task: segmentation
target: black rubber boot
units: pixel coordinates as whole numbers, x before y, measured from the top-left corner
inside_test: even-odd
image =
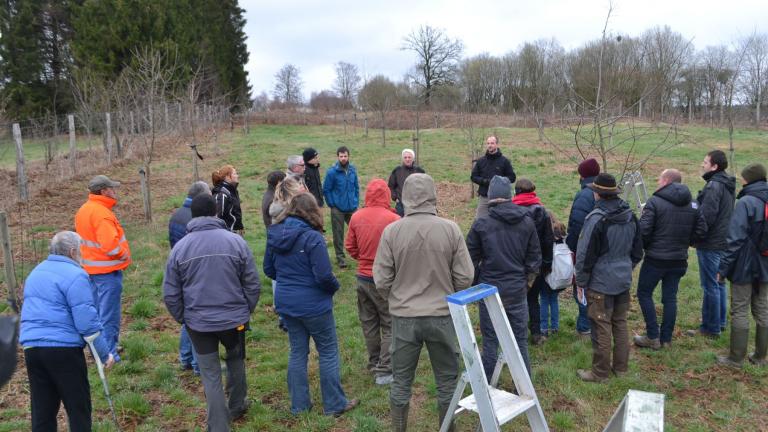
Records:
[[[768,365],[768,359],[766,359],[768,352],[768,327],[758,326],[756,328],[756,336],[755,351],[749,358],[750,362],[758,366],[764,366]]]
[[[409,409],[409,404],[399,407],[395,405],[390,402],[391,417],[392,423],[392,432],[406,432],[407,428],[408,415]]]

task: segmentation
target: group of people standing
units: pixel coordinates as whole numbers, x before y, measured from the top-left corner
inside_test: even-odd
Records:
[[[340,289],[324,239],[324,207],[329,206],[337,268],[347,268],[346,253],[358,262],[356,275],[358,312],[368,356],[367,367],[376,385],[390,385],[390,411],[393,430],[406,431],[413,379],[423,345],[427,347],[436,383],[441,424],[460,376],[459,350],[445,296],[480,282],[496,285],[529,374],[528,337],[537,344],[559,329],[557,291],[545,278],[553,269],[554,245],[564,242],[571,251],[574,271],[573,295],[580,308],[575,331],[593,340],[592,368],[576,371],[584,381],[600,382],[628,371],[629,335],[627,324],[633,269],[642,261],[636,294],[646,323],[646,334],[633,339],[640,348],[662,349],[671,343],[676,317],[677,287],[687,268],[688,246],[696,246],[704,295],[701,327],[691,333],[716,338],[725,328],[725,279],[731,280],[731,341],[729,353],[717,361],[740,368],[747,354],[750,306],[757,322],[756,348],[749,360],[765,365],[768,336],[768,189],[764,165],[751,163],[740,172],[744,186],[735,198],[735,179],[726,174],[727,158],[719,149],[708,153],[701,166],[706,185],[694,201],[678,170],[665,169],[658,178],[658,187],[637,217],[621,196],[615,177],[601,171],[597,161],[589,158],[577,166],[582,185],[574,200],[566,229],[543,204],[531,179],[517,178],[509,159],[502,155],[497,136],[488,136],[485,155],[474,162],[470,180],[480,187],[476,218],[465,238],[457,223],[438,216],[436,183],[415,163],[416,153],[406,148],[387,182],[375,177],[366,186],[364,207],[359,209],[358,175],[347,147],[338,147],[335,162],[321,182],[319,153],[311,148],[287,159],[287,170],[269,173],[261,210],[268,237],[262,271],[273,281],[274,305],[290,344],[287,378],[292,414],[312,409],[308,378],[309,340],[317,347],[324,414],[338,416],[358,407],[360,400],[348,398],[342,388],[333,296]],[[132,262],[125,234],[112,210],[119,183],[98,175],[89,184],[89,198],[75,218],[77,232],[63,231],[52,238],[49,258],[34,269],[26,282],[20,341],[24,349],[31,389],[33,430],[50,430],[63,400],[73,429],[89,431],[91,406],[83,353],[84,337],[95,338],[96,353],[108,367],[120,360],[119,336],[122,271]],[[163,283],[164,300],[170,314],[181,324],[180,362],[201,377],[206,396],[209,431],[225,431],[249,409],[245,368],[245,335],[262,289],[253,255],[244,238],[236,168],[228,164],[212,174],[212,189],[204,182],[194,182],[182,207],[176,210],[169,221],[170,250]],[[485,308],[481,302],[482,363],[489,380],[497,359],[498,341]],[[664,310],[659,326],[651,294],[661,281]],[[219,343],[226,349],[226,393],[222,383]]]

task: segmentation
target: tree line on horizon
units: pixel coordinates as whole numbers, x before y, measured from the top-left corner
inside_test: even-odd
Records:
[[[724,124],[735,106],[754,124],[762,123],[768,88],[768,33],[754,33],[725,44],[696,49],[692,41],[667,26],[650,28],[638,36],[611,34],[604,29],[602,36],[568,51],[554,38],[522,43],[519,47],[502,56],[485,53],[464,58],[463,42],[451,37],[443,30],[424,25],[402,38],[400,49],[413,52],[416,62],[400,81],[395,81],[383,75],[362,77],[356,65],[341,61],[336,64],[336,78],[331,89],[313,92],[308,104],[311,108],[323,110],[356,108],[377,111],[399,108],[445,110],[493,113],[524,113],[540,120],[549,116],[578,116],[598,108],[611,115],[645,117],[658,120],[680,117]],[[299,67],[288,63],[276,75],[272,93],[263,92],[254,98],[255,109],[301,106],[307,104],[302,97],[302,82]]]

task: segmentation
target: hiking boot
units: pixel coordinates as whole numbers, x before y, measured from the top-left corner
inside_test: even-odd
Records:
[[[634,336],[633,340],[635,345],[641,348],[649,348],[654,350],[658,350],[662,347],[658,338],[654,339],[649,338],[644,335],[642,336]]]
[[[578,369],[577,374],[581,380],[587,382],[591,382],[600,383],[604,382],[609,378],[602,378],[593,374],[592,370]]]
[[[756,326],[756,331],[755,352],[749,356],[749,361],[757,366],[764,366],[768,365],[768,359],[766,358],[768,353],[768,327]]]
[[[333,416],[337,418],[350,411],[357,407],[360,403],[359,399],[351,399],[353,400],[349,400],[347,404],[342,411],[333,414]]]
[[[230,417],[233,422],[243,418],[248,411],[252,404],[252,400],[246,399],[243,403],[243,407],[239,410],[230,413]]]
[[[376,385],[388,385],[392,383],[393,381],[393,375],[391,374],[382,374],[384,375],[380,375],[376,376],[375,381]]]
[[[338,259],[337,264],[340,269],[346,269],[348,266],[345,260],[339,260]]]
[[[540,345],[544,343],[547,339],[547,337],[542,334],[535,334],[531,336],[531,344],[534,345]]]
[[[692,337],[699,336],[703,336],[712,339],[718,339],[720,336],[720,334],[711,333],[701,329],[690,329],[685,331],[685,335],[688,336]]]

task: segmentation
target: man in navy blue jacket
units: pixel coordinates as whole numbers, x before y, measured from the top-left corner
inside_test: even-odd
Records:
[[[581,188],[575,197],[571,209],[568,222],[566,243],[575,257],[582,227],[587,216],[595,208],[595,201],[592,190],[587,187],[592,184],[595,178],[600,172],[600,166],[596,159],[590,158],[581,162],[578,167]],[[587,314],[587,310],[586,301],[581,302],[576,294],[577,290],[577,286],[574,286],[573,294],[578,306],[578,315],[576,325],[576,330],[580,335],[587,336],[591,334],[590,324]]]
[[[242,237],[229,231],[224,222],[216,217],[216,204],[212,195],[202,194],[193,199],[190,208],[193,219],[187,224],[188,234],[178,242],[172,250],[167,262],[163,286],[165,304],[172,317],[179,322],[185,324],[196,353],[207,402],[208,426],[209,431],[229,431],[229,421],[244,416],[250,404],[246,399],[247,389],[245,370],[245,331],[249,325],[250,316],[258,301],[261,287],[251,250]],[[228,404],[222,386],[218,347],[220,342],[226,349]]]
[[[344,248],[344,224],[349,224],[352,214],[357,210],[359,203],[359,184],[355,166],[349,162],[350,152],[346,146],[342,146],[337,149],[338,162],[327,170],[323,186],[323,192],[326,204],[331,208],[331,218],[334,248],[338,266],[342,268],[346,268]]]
[[[84,338],[95,334],[94,347],[108,369],[115,361],[104,338],[101,334],[102,326],[93,298],[91,285],[88,275],[79,263],[81,238],[76,232],[63,231],[56,234],[51,240],[49,257],[33,269],[26,281],[24,292],[24,301],[21,313],[21,325],[19,342],[23,347],[30,388],[32,430],[57,430],[57,414],[63,401],[67,414],[70,431],[90,431],[92,426],[90,389],[84,352]]]
[[[176,243],[187,234],[187,224],[192,218],[190,207],[193,199],[200,194],[211,194],[209,186],[204,181],[197,181],[191,185],[186,198],[181,208],[178,208],[172,215],[169,221],[169,239],[170,247],[173,248]],[[182,325],[180,334],[179,349],[179,358],[183,370],[193,370],[196,376],[200,374],[195,353],[190,340],[185,326]]]

